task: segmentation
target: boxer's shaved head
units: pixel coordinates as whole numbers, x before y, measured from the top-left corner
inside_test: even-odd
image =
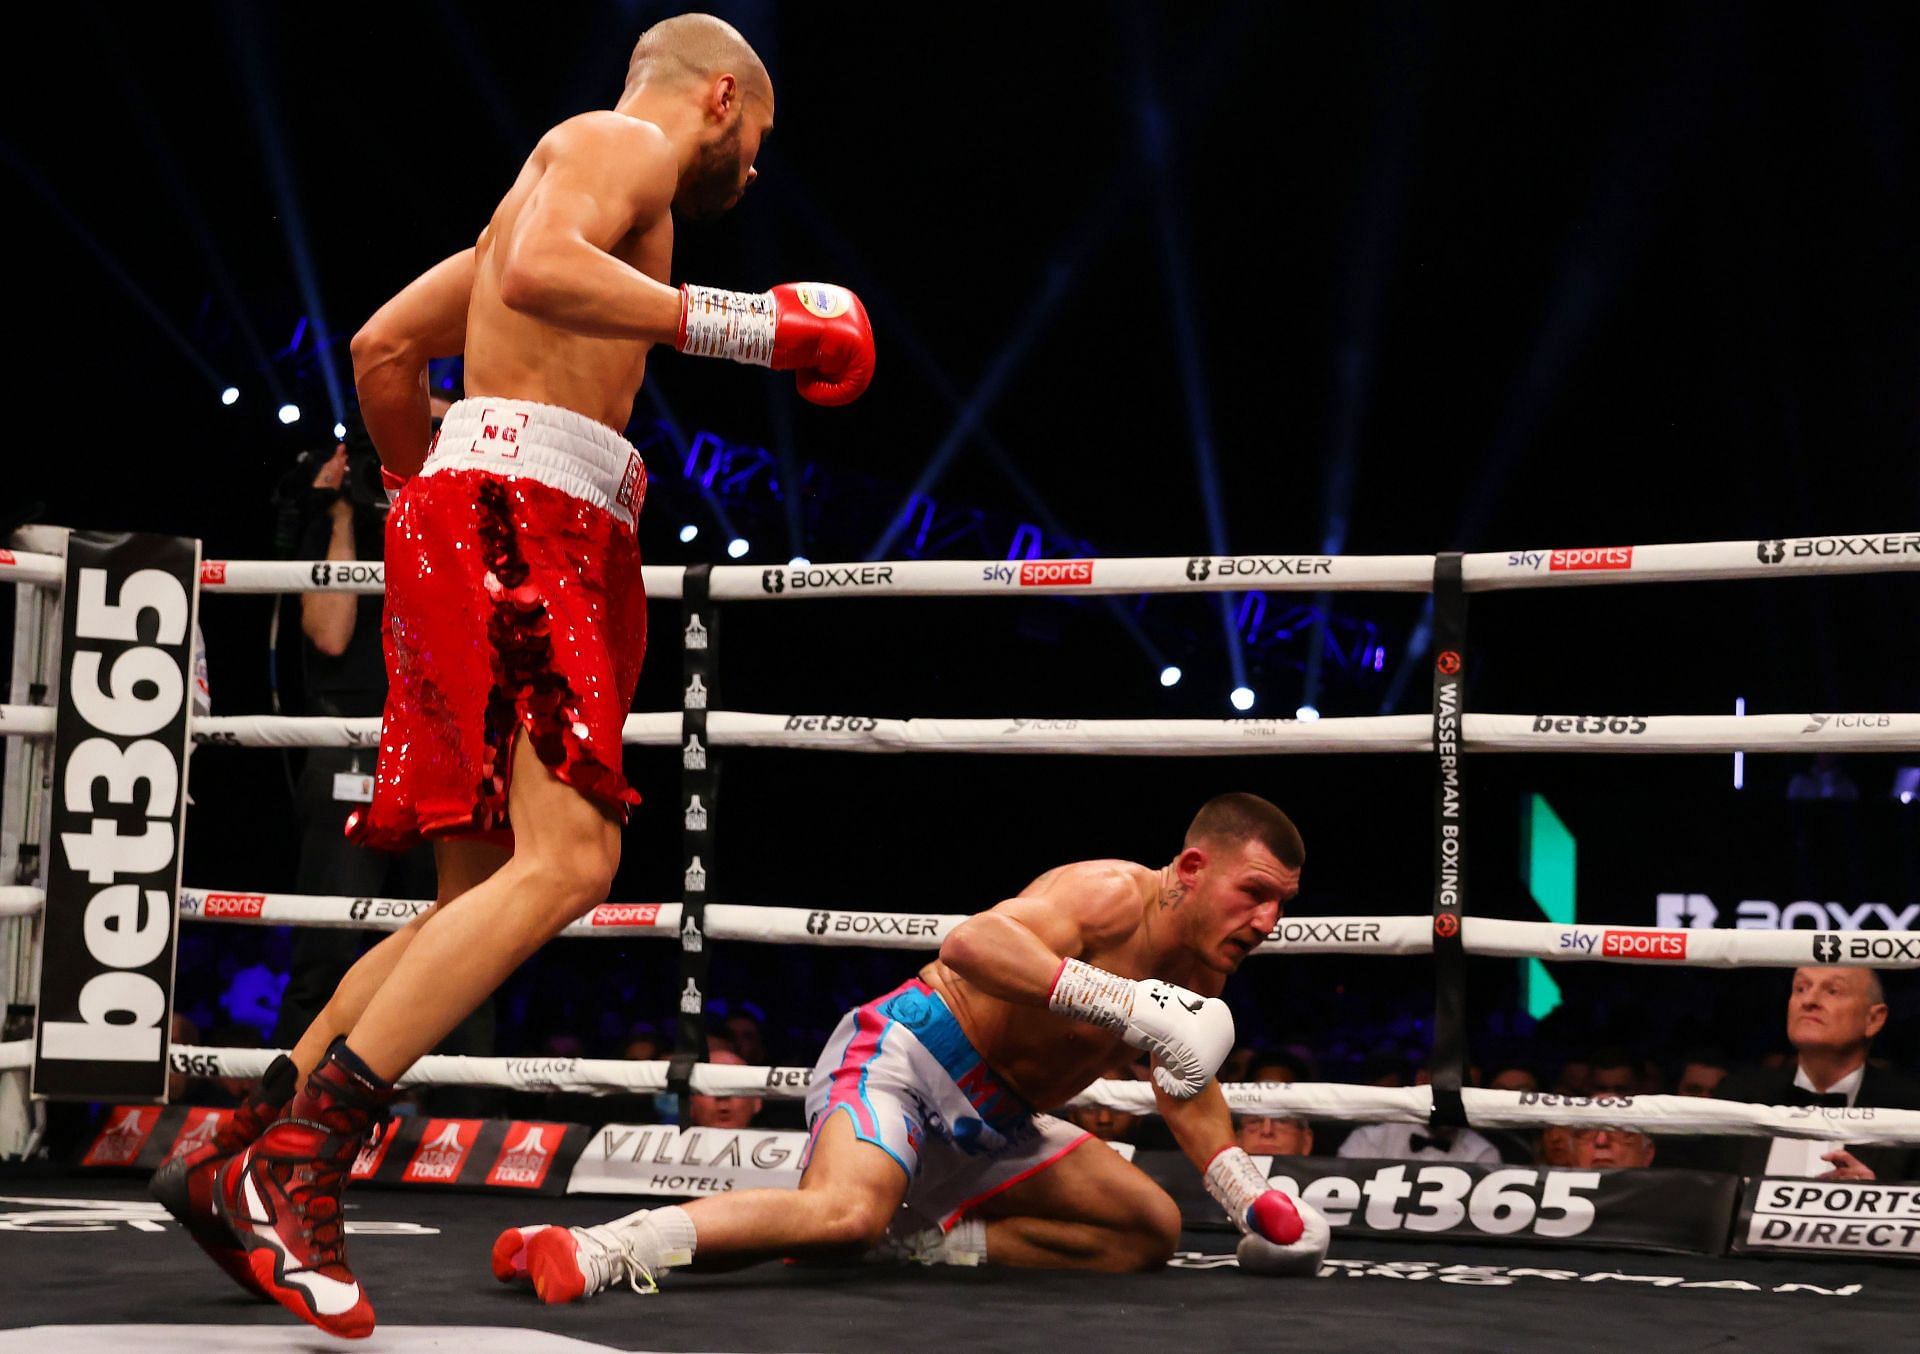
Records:
[[[1252,794],[1235,792],[1218,796],[1206,803],[1193,820],[1185,836],[1185,846],[1259,841],[1281,865],[1297,871],[1304,865],[1304,845],[1298,829],[1282,811],[1265,799]]]
[[[632,53],[626,84],[629,92],[643,85],[659,85],[686,82],[704,83],[726,73],[734,76],[743,94],[772,100],[772,84],[766,68],[745,38],[731,25],[713,16],[695,13],[669,18],[643,32]]]

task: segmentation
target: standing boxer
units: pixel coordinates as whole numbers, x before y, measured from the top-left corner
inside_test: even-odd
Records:
[[[1233,1020],[1218,996],[1228,975],[1267,937],[1298,887],[1305,851],[1292,821],[1263,798],[1233,793],[1209,800],[1190,825],[1180,855],[1159,870],[1121,861],[1083,862],[1048,871],[1014,898],[957,926],[918,978],[845,1016],[816,1064],[807,1095],[810,1147],[799,1189],[725,1193],[587,1228],[512,1228],[495,1242],[493,1270],[504,1281],[527,1276],[544,1302],[569,1302],[624,1281],[651,1287],[661,1272],[693,1263],[722,1267],[777,1257],[858,1253],[890,1240],[908,1257],[934,1262],[1109,1270],[1154,1269],[1172,1256],[1181,1226],[1175,1202],[1139,1169],[1082,1131],[1044,1112],[1147,1049],[1160,1113],[1211,1193],[1243,1233],[1237,1257],[1248,1271],[1315,1275],[1328,1244],[1328,1224],[1310,1207],[1274,1190],[1235,1139],[1231,1114],[1212,1075],[1233,1045]]]
[[[374,801],[348,827],[355,842],[394,849],[431,840],[440,881],[435,908],[361,957],[283,1065],[274,1069],[219,1143],[154,1186],[214,1258],[323,1331],[357,1338],[374,1329],[374,1312],[347,1262],[340,1211],[343,1180],[360,1146],[385,1115],[396,1079],[548,939],[607,896],[634,793],[621,774],[621,731],[642,662],[646,614],[634,525],[645,495],[645,466],[622,436],[652,345],[797,372],[800,394],[819,404],[844,404],[864,392],[874,369],[873,339],[861,302],[842,287],[801,282],[753,295],[669,282],[675,215],[701,218],[732,208],[755,177],[753,161],[775,118],[770,76],[739,32],[711,16],[686,15],[657,24],[640,37],[616,108],[570,118],[542,138],[473,247],[438,263],[381,308],[352,342],[361,411],[397,500],[388,523],[386,645],[389,686]],[[426,362],[462,352],[468,392],[429,443]]]

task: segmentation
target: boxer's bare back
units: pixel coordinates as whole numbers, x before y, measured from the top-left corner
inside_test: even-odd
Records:
[[[967,923],[971,932],[922,969],[921,976],[941,996],[984,1059],[1029,1101],[1042,1109],[1060,1104],[1109,1070],[1139,1056],[1119,1035],[1033,1005],[1034,983],[1050,985],[1063,953],[1126,978],[1162,978],[1205,996],[1218,996],[1230,971],[1265,937],[1299,886],[1299,871],[1287,868],[1263,850],[1247,850],[1220,893],[1232,903],[1225,911],[1199,914],[1171,871],[1118,860],[1080,862],[1049,870],[1008,901]]]

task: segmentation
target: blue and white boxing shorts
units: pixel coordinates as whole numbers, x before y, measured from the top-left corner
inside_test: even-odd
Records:
[[[833,1113],[845,1111],[860,1139],[886,1151],[908,1176],[906,1228],[936,1224],[949,1229],[974,1207],[1055,1163],[1093,1136],[1069,1123],[1034,1110],[984,1062],[939,994],[917,977],[893,991],[844,1015],[826,1044],[810,1079],[806,1105],[811,1144]]]

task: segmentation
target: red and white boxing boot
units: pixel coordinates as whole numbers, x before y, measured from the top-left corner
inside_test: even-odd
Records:
[[[296,1315],[332,1335],[360,1339],[376,1326],[373,1309],[347,1262],[341,1196],[352,1161],[374,1128],[385,1121],[394,1086],[375,1075],[338,1037],[285,1114],[242,1154],[230,1160],[219,1172],[213,1192],[214,1206],[246,1250],[251,1273],[267,1294]]]
[[[527,1246],[534,1236],[550,1228],[544,1224],[534,1224],[522,1227],[509,1228],[497,1237],[491,1252],[491,1269],[498,1282],[510,1284],[529,1280],[527,1256]]]
[[[209,1141],[164,1164],[149,1181],[149,1194],[164,1205],[216,1264],[247,1292],[262,1298],[269,1296],[252,1275],[243,1246],[214,1208],[212,1195],[216,1173],[231,1157],[253,1144],[281,1114],[294,1093],[297,1069],[285,1055],[276,1058],[240,1106],[223,1119]]]
[[[507,1229],[494,1243],[492,1259],[494,1273],[503,1283],[526,1277],[543,1303],[558,1304],[578,1301],[624,1282],[640,1293],[656,1292],[660,1274],[691,1264],[697,1240],[693,1222],[680,1207],[641,1210],[606,1224],[589,1227],[533,1226]]]

